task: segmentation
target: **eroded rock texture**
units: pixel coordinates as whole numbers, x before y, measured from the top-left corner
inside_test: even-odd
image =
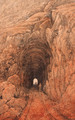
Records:
[[[50,101],[49,101],[51,104],[49,112],[54,116],[49,119],[52,120],[74,120],[75,118],[75,83],[75,0],[37,0],[33,1],[35,0],[30,1],[30,0],[25,1],[25,0],[12,1],[6,0],[4,0],[0,2],[0,119],[3,120],[14,119],[18,119],[22,120],[23,118],[21,116],[28,103],[29,98],[29,96],[31,101],[31,95],[32,96],[29,92],[29,88],[30,90],[33,85],[33,78],[37,78],[39,82],[42,86],[42,90],[47,96]],[[43,116],[42,120],[48,120],[48,118],[44,117]],[[37,120],[37,117],[33,119],[33,120]]]

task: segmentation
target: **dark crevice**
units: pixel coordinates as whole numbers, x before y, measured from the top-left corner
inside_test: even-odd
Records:
[[[47,41],[46,40],[44,41],[40,39],[40,37],[37,39],[29,38],[28,42],[27,40],[24,47],[22,51],[21,58],[20,56],[21,61],[20,59],[20,64],[22,69],[23,75],[23,82],[24,80],[23,85],[26,87],[31,88],[33,85],[33,79],[36,78],[38,79],[38,86],[41,82],[42,88],[42,90],[44,85],[45,85],[47,78],[48,74],[47,76],[48,72],[47,71],[47,66],[50,64],[51,50]]]
[[[0,99],[2,99],[2,96],[0,96]]]

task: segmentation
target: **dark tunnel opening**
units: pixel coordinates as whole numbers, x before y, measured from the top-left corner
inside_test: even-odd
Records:
[[[51,50],[50,49],[49,45],[47,41],[41,40],[38,38],[34,39],[30,38],[29,40],[25,42],[25,45],[22,51],[21,60],[21,66],[23,74],[23,85],[28,88],[31,89],[29,88],[33,87],[33,79],[36,78],[38,79],[38,87],[41,82],[42,88],[42,90],[44,85],[45,85],[47,78],[47,67],[50,63]]]

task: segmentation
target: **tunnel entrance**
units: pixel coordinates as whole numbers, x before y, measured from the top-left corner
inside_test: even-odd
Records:
[[[33,80],[33,86],[38,86],[38,80],[39,79],[35,78]]]
[[[33,82],[32,88],[38,90],[39,88],[39,81],[36,77],[35,79],[34,77]]]
[[[23,84],[24,86],[29,88],[29,89],[33,87],[34,86],[38,86],[38,88],[40,83],[42,87],[42,91],[43,89],[43,87],[46,83],[47,78],[48,80],[47,76],[48,78],[47,72],[48,74],[47,67],[50,63],[51,50],[49,45],[47,41],[41,39],[40,36],[37,38],[33,38],[33,36],[29,38],[28,41],[26,41],[20,57],[21,60],[20,61],[22,70],[21,70],[23,73]]]

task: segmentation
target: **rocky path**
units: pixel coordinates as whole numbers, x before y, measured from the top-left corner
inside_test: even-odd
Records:
[[[18,119],[21,120],[63,120],[63,117],[59,115],[58,114],[52,107],[53,106],[57,105],[55,104],[57,103],[53,103],[48,99],[47,94],[46,96],[43,92],[39,92],[35,90],[33,91],[34,90],[30,91],[30,95],[29,93],[30,98],[28,102],[28,105],[27,106],[23,112],[20,118]]]

